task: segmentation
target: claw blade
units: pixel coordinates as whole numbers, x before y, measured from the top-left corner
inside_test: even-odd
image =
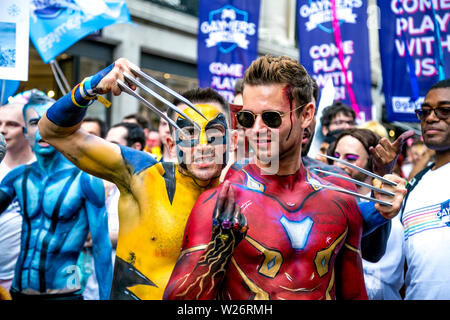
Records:
[[[166,105],[166,106],[185,118],[186,119],[194,126],[195,126],[200,129],[201,129],[199,125],[191,120],[186,114],[177,107],[174,105],[169,101],[160,95],[143,84],[139,81],[128,74],[124,72],[124,77],[127,81],[132,83],[146,92],[146,93],[151,95]]]
[[[338,178],[351,182],[358,185],[366,187],[370,189],[393,197],[395,194],[391,192],[381,189],[366,183],[345,176],[340,174],[323,170],[317,168],[313,168],[313,170],[319,172],[337,177]]]
[[[320,187],[347,194],[354,196],[371,201],[372,201],[388,206],[392,206],[392,204],[388,202],[374,198],[368,196],[362,195],[352,191],[347,190],[333,186],[329,185],[323,185],[317,182],[307,182],[313,186]]]
[[[163,118],[169,123],[177,130],[187,139],[188,139],[180,127],[169,117],[155,106],[146,100],[141,96],[137,93],[135,92],[124,83],[120,80],[117,80],[118,86],[119,84],[120,89],[142,102],[146,107],[155,112]]]
[[[318,154],[318,155],[341,163],[345,165],[361,172],[367,175],[377,179],[383,182],[393,186],[397,186],[397,183],[393,182],[369,171],[352,164],[344,160],[330,156],[322,154]]]
[[[200,115],[206,120],[208,119],[191,103],[191,102],[184,97],[168,87],[158,81],[144,72],[138,67],[134,65],[130,65],[130,69],[137,75],[143,78],[157,86],[161,89],[167,92],[178,99],[183,102],[195,111]]]

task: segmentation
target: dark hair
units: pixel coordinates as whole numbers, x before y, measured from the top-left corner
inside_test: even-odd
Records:
[[[449,78],[439,81],[433,85],[432,85],[428,91],[428,92],[435,89],[446,88],[450,88],[450,78]]]
[[[342,131],[337,137],[335,141],[331,143],[328,149],[328,155],[333,155],[335,151],[337,145],[342,138],[349,135],[355,138],[361,142],[368,154],[368,162],[369,170],[372,170],[373,166],[373,158],[371,153],[369,150],[370,147],[376,147],[379,142],[381,138],[378,134],[368,129],[354,128],[350,128],[352,129],[347,129]]]
[[[332,121],[336,116],[337,114],[342,113],[347,116],[351,116],[354,120],[356,118],[356,114],[354,110],[349,106],[345,104],[340,101],[335,101],[333,104],[327,107],[323,110],[322,116],[320,121],[322,126],[328,128]]]
[[[289,100],[294,100],[297,107],[312,101],[314,94],[314,81],[303,66],[296,60],[287,56],[276,57],[269,55],[265,55],[252,62],[250,66],[246,71],[244,77],[244,90],[246,85],[286,84],[287,88],[286,93]],[[301,113],[301,108],[296,112],[297,116]]]
[[[139,142],[141,145],[141,150],[143,150],[145,146],[146,142],[146,139],[145,134],[142,128],[138,125],[134,123],[125,122],[121,122],[112,126],[111,128],[122,127],[123,127],[128,130],[127,131],[127,136],[125,137],[126,141],[128,147],[131,147],[134,143]]]
[[[229,106],[225,98],[212,88],[196,88],[185,91],[181,95],[194,104],[199,103],[215,102],[219,103],[224,111],[225,115],[228,122],[230,121]],[[176,112],[170,108],[167,110],[167,114],[170,119],[175,120],[177,116]],[[176,97],[172,102],[175,106],[185,103],[178,99]],[[173,126],[170,126],[171,131]]]
[[[131,119],[135,119],[138,125],[143,129],[149,129],[150,123],[148,119],[142,115],[138,113],[133,113],[135,114],[130,114],[124,117],[122,121],[125,120]]]
[[[106,124],[104,121],[97,117],[87,117],[83,119],[83,122],[93,122],[97,123],[100,129],[100,137],[103,138],[106,136],[107,128]]]

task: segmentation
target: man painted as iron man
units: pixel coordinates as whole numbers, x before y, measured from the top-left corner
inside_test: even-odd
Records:
[[[243,128],[255,153],[254,161],[232,175],[220,186],[203,193],[198,199],[187,222],[181,253],[164,294],[165,299],[363,299],[367,299],[363,276],[360,249],[362,218],[354,198],[331,190],[314,187],[310,182],[318,181],[322,184],[328,184],[325,180],[307,171],[301,161],[301,148],[303,131],[311,122],[314,116],[313,81],[302,66],[291,58],[266,56],[255,60],[244,75],[243,109],[236,115],[239,123]]]

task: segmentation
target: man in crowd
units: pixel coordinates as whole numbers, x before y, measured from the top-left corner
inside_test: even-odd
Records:
[[[344,104],[340,101],[336,101],[330,106],[326,107],[323,111],[321,119],[321,129],[324,136],[328,135],[329,133],[337,130],[341,130],[350,128],[355,127],[355,123],[356,115],[354,110],[350,107]]]
[[[158,161],[162,158],[161,145],[161,139],[158,131],[154,130],[153,127],[147,118],[142,115],[138,113],[134,113],[126,116],[123,118],[122,122],[134,123],[140,126],[144,132],[145,138],[145,144],[144,151],[151,153]]]
[[[28,164],[36,160],[33,152],[24,134],[24,122],[22,112],[22,108],[27,102],[29,97],[30,91],[26,91],[13,97],[8,104],[0,107],[0,133],[5,137],[6,148],[3,162],[0,163],[0,182],[6,174],[19,165]],[[14,270],[16,262],[20,249],[20,243],[22,219],[20,212],[20,207],[16,198],[5,211],[0,216],[0,252],[3,252],[0,256],[0,285],[9,291],[14,275]]]
[[[33,89],[28,101],[23,108],[23,116],[25,123],[25,132],[30,145],[36,156],[36,161],[31,164],[17,167],[8,173],[0,184],[0,214],[4,211],[17,195],[23,218],[21,248],[16,266],[14,279],[10,291],[13,299],[81,299],[76,263],[89,231],[92,237],[96,274],[100,282],[100,299],[108,299],[110,291],[112,275],[111,246],[108,235],[106,211],[104,205],[104,188],[100,180],[80,171],[68,161],[57,151],[43,140],[37,127],[37,123],[54,101],[41,92]]]
[[[170,130],[170,126],[169,124],[165,119],[161,118],[159,123],[158,130],[159,135],[161,142],[161,158],[157,160],[164,162],[171,162],[176,161],[176,156],[175,152],[174,143]]]
[[[85,130],[92,134],[96,135],[103,138],[105,137],[107,131],[107,127],[104,121],[99,118],[95,117],[87,117],[83,119],[83,121],[81,127]]]
[[[406,197],[401,218],[404,229],[404,253],[407,268],[405,282],[405,300],[425,300],[450,299],[450,276],[448,272],[450,265],[450,253],[446,246],[450,240],[450,206],[449,189],[446,181],[450,178],[450,79],[445,79],[432,86],[427,93],[421,107],[416,112],[421,124],[422,135],[426,146],[435,151],[435,161],[408,182],[408,193]]]
[[[109,129],[106,135],[105,140],[114,143],[132,148],[140,151],[144,150],[146,141],[145,134],[139,125],[133,123],[127,122],[123,122],[114,125]]]
[[[132,75],[129,61],[121,58],[104,70],[89,78],[53,105],[39,124],[44,138],[62,152],[80,168],[97,176],[115,183],[120,191],[119,210],[119,237],[116,254],[112,294],[111,299],[161,299],[167,282],[177,259],[182,241],[182,236],[186,221],[195,201],[202,192],[217,185],[224,163],[216,163],[216,158],[223,159],[226,153],[227,131],[228,126],[226,120],[228,106],[224,98],[212,89],[186,91],[185,96],[194,103],[207,119],[200,116],[181,101],[173,101],[190,118],[174,117],[183,134],[178,131],[174,132],[179,164],[157,162],[151,155],[92,136],[80,129],[80,123],[86,111],[82,106],[88,105],[95,95],[110,92],[117,95],[122,93],[117,80],[124,81],[124,72]],[[195,122],[200,131],[193,126],[191,122]]]

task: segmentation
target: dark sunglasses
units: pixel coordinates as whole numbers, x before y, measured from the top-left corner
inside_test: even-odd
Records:
[[[274,111],[264,111],[260,114],[263,122],[270,128],[279,128],[282,122],[282,117],[293,112],[294,111],[299,109],[306,105],[306,104],[298,107],[294,109],[287,113],[282,113],[278,111],[272,110]],[[254,114],[254,113],[248,110],[243,110],[245,111],[240,111],[236,113],[236,117],[238,122],[242,127],[247,128],[252,128],[255,122],[256,118],[258,114]]]
[[[436,117],[440,119],[441,120],[446,120],[449,118],[450,114],[450,107],[443,107],[433,108],[423,107],[423,108],[415,110],[415,112],[419,120],[424,120],[430,115],[433,110],[436,116]]]

